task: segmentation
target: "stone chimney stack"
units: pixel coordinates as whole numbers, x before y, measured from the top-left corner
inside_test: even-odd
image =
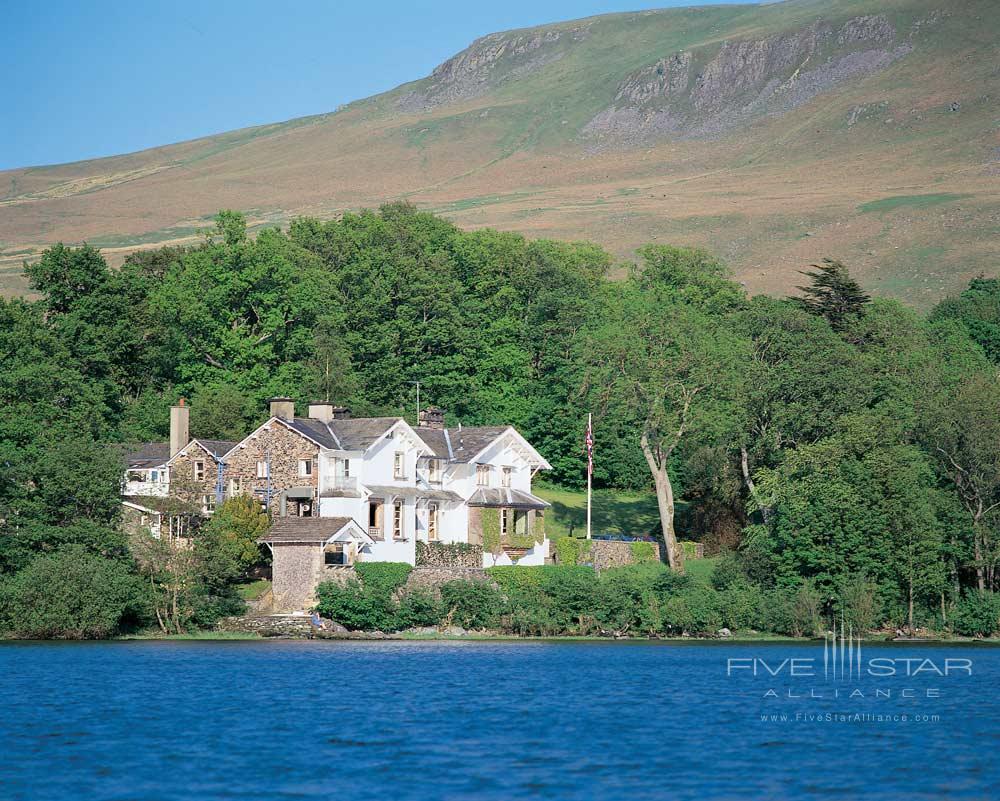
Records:
[[[293,419],[295,414],[294,401],[292,398],[284,397],[276,397],[269,400],[270,408],[270,413],[272,417],[277,417],[281,419],[289,421]]]
[[[418,426],[424,428],[435,429],[440,430],[445,428],[445,414],[444,410],[437,407],[427,407],[419,412]]]
[[[332,419],[348,419],[352,416],[349,408],[345,406],[334,406],[332,409]]]
[[[334,407],[332,403],[325,401],[317,401],[309,403],[308,410],[308,417],[328,424],[334,417]]]
[[[177,405],[171,406],[170,417],[170,454],[171,458],[187,445],[190,439],[189,434],[189,414],[190,408],[186,404],[185,398],[181,397]]]

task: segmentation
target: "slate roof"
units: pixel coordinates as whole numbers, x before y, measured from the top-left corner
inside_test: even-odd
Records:
[[[335,419],[327,423],[314,419],[297,417],[289,421],[283,421],[294,430],[326,448],[355,451],[365,451],[394,425],[401,419],[397,417]]]
[[[170,447],[168,442],[156,442],[152,443],[139,443],[134,450],[127,454],[127,466],[132,469],[145,469],[159,466],[166,463],[170,457]]]
[[[352,519],[347,517],[316,517],[312,518],[287,517],[275,519],[268,534],[257,540],[262,543],[317,543],[324,542],[352,523]]]
[[[472,459],[507,430],[510,426],[485,426],[481,427],[468,427],[447,429],[447,433],[450,441],[453,455],[450,459],[457,462],[468,462]],[[441,457],[448,458],[445,452]],[[421,433],[423,429],[417,432]]]
[[[239,443],[227,441],[203,439],[198,438],[195,440],[217,459],[222,457],[235,447]]]
[[[407,486],[373,485],[369,484],[365,486],[373,496],[382,498],[391,497],[409,497],[434,501],[453,502],[459,502],[463,500],[461,496],[450,490]]]
[[[529,493],[509,488],[478,488],[468,500],[468,507],[503,507],[521,509],[544,509],[550,507],[549,503]]]

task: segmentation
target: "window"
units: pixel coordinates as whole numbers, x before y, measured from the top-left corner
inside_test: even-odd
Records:
[[[193,461],[194,480],[201,481],[205,479],[205,463],[201,460]]]
[[[405,454],[402,452],[396,452],[394,456],[394,463],[393,474],[395,479],[405,479]]]
[[[398,500],[393,503],[393,538],[401,541],[404,537],[403,530],[403,501]]]
[[[369,535],[375,540],[383,540],[382,532],[383,518],[383,504],[382,499],[371,498],[369,501]]]
[[[477,464],[476,469],[476,481],[478,486],[488,487],[490,484],[491,465]]]
[[[430,503],[428,506],[428,541],[436,541],[438,538],[438,518],[439,508],[437,503]]]
[[[313,461],[310,459],[300,459],[298,462],[298,473],[300,477],[310,477],[313,473]]]
[[[429,459],[427,463],[427,470],[428,468],[427,478],[428,482],[435,483],[440,483],[441,481],[440,461],[437,459]]]
[[[504,508],[500,510],[500,528],[501,538],[506,538],[508,533],[509,513],[510,509]]]
[[[350,477],[350,459],[344,458],[342,459],[334,459],[335,469],[334,471],[336,476],[347,478]]]
[[[234,477],[229,480],[229,493],[230,497],[241,495],[243,491],[243,482],[242,477]]]
[[[256,467],[256,475],[258,479],[265,478],[269,478],[269,466],[268,462],[264,461],[258,461]]]
[[[502,467],[502,486],[506,488],[511,487],[511,481],[512,477],[513,469],[512,467]]]
[[[159,483],[159,471],[155,470],[151,470],[149,475],[150,475],[149,482],[155,483]]]
[[[216,499],[214,494],[207,494],[203,496],[203,508],[207,513],[211,513],[215,511],[215,507]]]

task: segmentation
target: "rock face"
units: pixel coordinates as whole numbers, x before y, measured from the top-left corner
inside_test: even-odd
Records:
[[[566,47],[587,37],[589,23],[575,26],[541,31],[496,33],[477,39],[468,48],[436,67],[423,88],[407,94],[397,102],[403,111],[420,112],[448,103],[475,98],[508,80],[525,76],[563,57]]]
[[[599,113],[583,128],[583,136],[612,144],[641,144],[668,134],[678,138],[712,138],[760,116],[785,113],[848,80],[863,77],[883,69],[912,50],[908,42],[897,43],[897,34],[884,14],[852,18],[839,27],[822,21],[795,31],[760,38],[725,42],[719,47],[673,53],[627,76],[619,86],[612,105]]]

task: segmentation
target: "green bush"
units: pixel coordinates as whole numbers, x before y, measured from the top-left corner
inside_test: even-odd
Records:
[[[735,553],[727,553],[719,558],[712,571],[710,581],[712,586],[718,590],[724,590],[735,584],[740,584],[746,582],[746,575],[741,561]]]
[[[555,548],[558,564],[564,566],[578,565],[585,562],[590,553],[592,541],[569,536],[564,536],[555,540]]]
[[[405,584],[408,577],[413,568],[408,563],[382,562],[360,562],[355,565],[355,571],[360,578],[365,589],[380,596],[388,597]]]
[[[951,624],[954,631],[965,636],[988,636],[996,632],[1000,626],[1000,596],[992,592],[980,593],[974,591],[965,593],[956,606],[951,619]]]
[[[108,637],[139,623],[148,611],[149,601],[145,586],[125,562],[96,556],[82,546],[69,545],[52,554],[38,557],[0,587],[0,628],[9,635],[33,639],[92,639]]]
[[[633,562],[639,564],[655,562],[659,562],[659,553],[654,543],[643,541],[630,542],[630,546]]]
[[[343,585],[330,581],[320,583],[316,590],[317,601],[316,610],[324,617],[331,619],[352,630],[393,630],[396,625],[396,607],[388,597],[382,597],[368,590],[356,579],[352,578]]]
[[[504,609],[503,597],[497,587],[488,582],[478,581],[457,580],[445,583],[440,586],[442,614],[442,619],[450,618],[453,623],[469,629],[497,628]]]
[[[434,626],[438,624],[442,617],[442,605],[431,591],[420,588],[416,588],[407,593],[400,601],[395,617],[393,628],[405,628]]]

